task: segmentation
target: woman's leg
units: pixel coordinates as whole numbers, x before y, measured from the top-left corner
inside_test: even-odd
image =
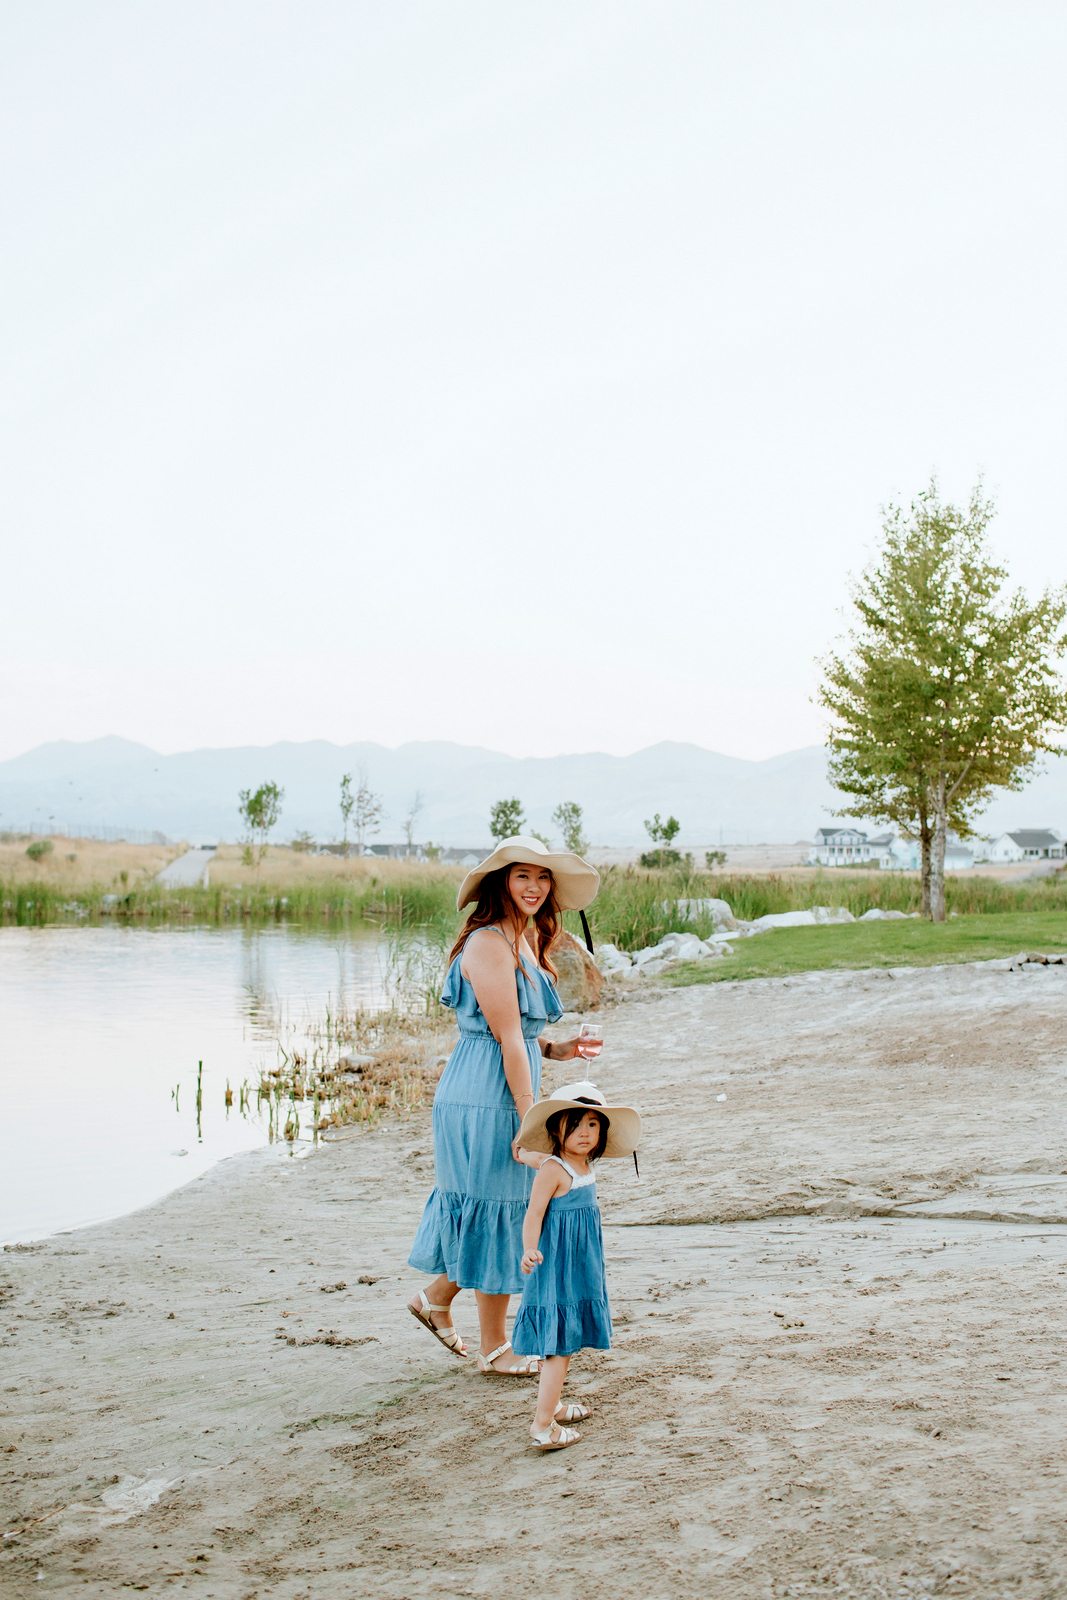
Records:
[[[430,1320],[436,1328],[444,1329],[453,1326],[450,1310],[451,1304],[460,1291],[460,1286],[441,1274],[428,1285],[425,1291],[425,1296],[431,1307]],[[421,1309],[421,1301],[417,1293],[409,1303],[413,1309]]]
[[[531,1433],[541,1432],[552,1424],[554,1419],[569,1365],[570,1356],[550,1356],[545,1359],[541,1369],[534,1422],[531,1427]]]
[[[491,1294],[475,1291],[480,1327],[480,1348],[482,1356],[487,1356],[507,1341],[506,1318],[510,1297],[506,1294]],[[509,1351],[493,1365],[504,1367],[515,1364],[515,1357]]]

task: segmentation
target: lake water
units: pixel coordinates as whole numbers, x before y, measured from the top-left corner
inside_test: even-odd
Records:
[[[0,1243],[26,1240],[128,1212],[179,1186],[227,1155],[267,1144],[266,1114],[225,1106],[225,1085],[258,1084],[259,1069],[278,1061],[272,1018],[280,1012],[298,1026],[305,1015],[320,1016],[328,1001],[375,1007],[386,1003],[389,974],[387,946],[373,931],[324,933],[302,929],[130,929],[118,927],[0,929],[0,1077],[7,1130],[0,1167]],[[271,1158],[291,1159],[308,1152],[306,1144],[271,1146]],[[197,1117],[196,1088],[201,1060],[201,1112]]]

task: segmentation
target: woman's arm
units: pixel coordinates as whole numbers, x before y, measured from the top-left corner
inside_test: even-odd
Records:
[[[478,1004],[502,1050],[504,1074],[520,1117],[534,1104],[529,1060],[522,1030],[516,986],[514,956],[511,946],[495,932],[483,929],[469,939],[462,958],[461,969],[472,985]]]
[[[542,1166],[534,1180],[530,1199],[524,1221],[522,1234],[523,1252],[520,1269],[527,1275],[543,1261],[543,1256],[537,1247],[547,1206],[556,1193],[568,1182],[566,1173],[555,1161]]]

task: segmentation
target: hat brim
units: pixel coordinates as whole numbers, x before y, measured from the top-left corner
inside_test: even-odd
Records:
[[[546,1129],[547,1120],[557,1112],[571,1108],[602,1113],[609,1123],[608,1136],[604,1158],[629,1157],[638,1149],[641,1136],[641,1117],[633,1107],[590,1104],[587,1100],[564,1100],[550,1097],[535,1104],[523,1118],[518,1137],[518,1144],[529,1151],[553,1154],[552,1140]]]
[[[538,840],[520,835],[505,840],[484,860],[467,874],[460,887],[457,899],[457,910],[477,900],[481,882],[488,873],[510,864],[527,864],[546,868],[553,874],[556,902],[561,910],[581,910],[591,904],[599,889],[600,873],[580,857],[570,852],[552,852]]]

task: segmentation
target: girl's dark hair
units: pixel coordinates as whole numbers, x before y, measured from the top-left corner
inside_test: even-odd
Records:
[[[585,1107],[573,1106],[552,1114],[546,1121],[545,1128],[553,1145],[552,1154],[562,1158],[565,1141],[580,1123],[589,1110],[599,1118],[600,1134],[596,1147],[585,1157],[590,1163],[604,1156],[611,1122],[594,1102]]]
[[[478,929],[497,923],[512,924],[521,932],[517,919],[520,914],[508,891],[508,877],[513,867],[524,863],[511,863],[486,874],[479,886],[477,903],[468,916],[450,953],[449,961],[454,960],[471,934]],[[550,890],[534,919],[536,953],[540,964],[555,978],[559,975],[551,959],[551,951],[561,932],[561,922],[553,878]],[[520,963],[516,952],[516,969]]]

